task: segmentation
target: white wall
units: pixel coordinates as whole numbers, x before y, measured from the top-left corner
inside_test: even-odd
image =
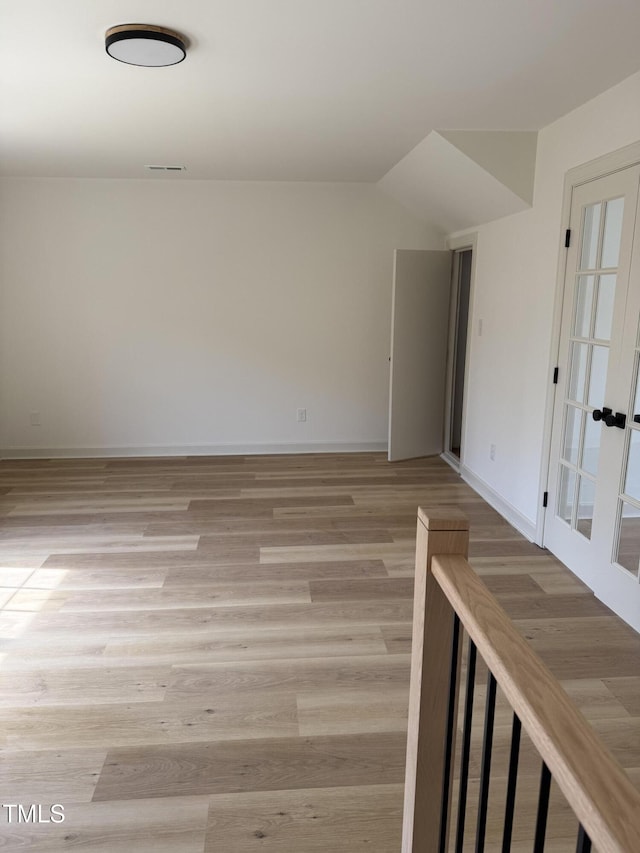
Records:
[[[219,450],[268,445],[386,447],[391,287],[394,248],[442,248],[443,240],[369,184],[284,184],[151,180],[147,181],[12,179],[0,182],[0,448],[13,452],[137,449],[141,451]],[[307,407],[308,423],[296,423],[296,408]],[[30,426],[32,412],[40,413],[41,426]]]
[[[540,510],[539,479],[541,470],[546,397],[552,364],[550,357],[558,257],[561,241],[561,214],[565,173],[571,168],[640,140],[640,73],[632,77],[544,129],[539,135],[533,209],[474,229],[478,234],[474,302],[472,315],[470,374],[467,386],[466,434],[464,463],[470,472],[533,526]],[[489,456],[491,443],[496,445],[495,462]],[[483,319],[483,336],[478,335],[478,320]]]

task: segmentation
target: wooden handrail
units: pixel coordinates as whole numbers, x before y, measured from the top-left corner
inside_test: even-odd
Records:
[[[515,628],[505,612],[462,556],[435,556],[432,561],[433,574],[521,722],[540,755],[549,768],[572,809],[598,849],[602,851],[623,851],[627,853],[640,853],[640,794],[554,677]]]
[[[434,807],[429,813],[429,827],[416,817],[427,795],[442,803],[442,795],[432,777],[439,776],[441,786],[443,758],[434,743],[425,747],[425,737],[441,742],[445,730],[439,701],[433,694],[447,694],[440,667],[427,659],[438,654],[448,670],[450,659],[440,646],[432,647],[433,638],[451,622],[451,609],[455,612],[486,663],[581,824],[600,853],[640,853],[640,794],[540,659],[514,627],[508,616],[467,562],[465,542],[457,554],[450,549],[461,545],[452,535],[447,542],[439,535],[432,539],[433,526],[445,527],[447,520],[461,528],[460,514],[447,519],[442,510],[435,519],[430,511],[421,509],[418,518],[418,539],[416,555],[416,591],[420,598],[414,601],[414,617],[405,816],[402,853],[429,853],[438,849],[435,827],[440,822]],[[450,608],[445,615],[437,590],[442,594]],[[430,626],[425,624],[430,612],[436,614]],[[437,717],[428,717],[434,708],[439,709]],[[416,610],[428,613],[420,621]],[[409,751],[415,751],[410,762]]]

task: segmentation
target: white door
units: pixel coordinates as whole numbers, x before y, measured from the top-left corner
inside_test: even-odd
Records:
[[[640,590],[638,569],[640,556],[640,395],[638,391],[640,292],[640,239],[636,232],[640,175],[639,165],[574,188],[571,209],[571,242],[567,258],[561,332],[558,381],[554,413],[549,486],[549,502],[543,543],[592,588],[597,596],[634,627],[640,631]]]
[[[388,461],[438,454],[443,451],[444,410],[451,265],[451,253],[447,251],[407,250],[395,250],[392,314]]]

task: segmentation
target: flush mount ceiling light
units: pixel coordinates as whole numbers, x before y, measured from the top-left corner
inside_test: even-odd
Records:
[[[168,66],[178,64],[186,58],[186,46],[184,37],[174,31],[162,27],[145,24],[127,24],[112,27],[105,32],[105,45],[108,55],[121,62],[137,66],[156,67]]]

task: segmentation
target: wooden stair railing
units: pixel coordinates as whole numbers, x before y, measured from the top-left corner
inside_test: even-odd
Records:
[[[592,844],[601,853],[640,853],[640,794],[552,675],[511,623],[510,619],[468,563],[468,520],[453,508],[418,509],[415,588],[402,853],[444,853],[449,850],[449,830],[456,829],[455,850],[463,849],[471,712],[476,650],[489,668],[475,851],[484,850],[496,685],[500,688],[513,710],[513,725],[501,850],[510,850],[521,725],[538,751],[542,766],[533,851],[543,851],[551,776],[555,780],[579,823],[576,853],[589,853]],[[457,827],[450,827],[459,674],[462,644],[460,627],[468,633],[470,654],[467,666],[467,694],[458,792]]]

